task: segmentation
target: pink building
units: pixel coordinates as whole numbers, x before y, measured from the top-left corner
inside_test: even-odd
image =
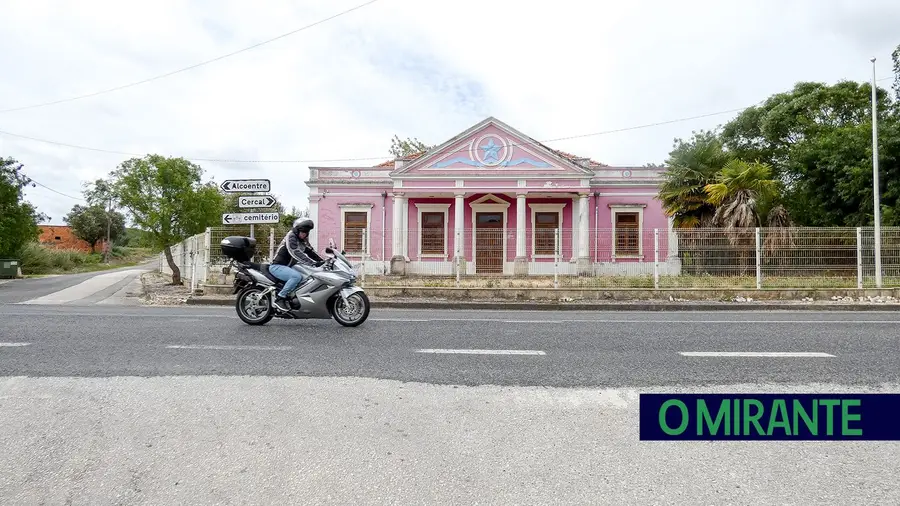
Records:
[[[652,274],[655,262],[664,262],[672,256],[672,225],[656,197],[662,168],[612,167],[549,148],[494,118],[488,118],[432,150],[370,167],[310,167],[310,215],[316,221],[315,245],[321,249],[332,238],[355,260],[365,260],[367,274],[453,275],[459,265],[463,274],[626,274]]]

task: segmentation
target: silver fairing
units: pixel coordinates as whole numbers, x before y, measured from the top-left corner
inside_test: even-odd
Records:
[[[345,283],[350,280],[346,276],[342,276],[338,274],[330,272],[317,272],[312,274],[312,278],[313,277],[321,281],[330,285],[337,286],[343,285]]]
[[[298,300],[301,306],[299,310],[293,312],[298,316],[304,318],[309,318],[326,319],[331,317],[327,305],[328,300],[335,294],[339,292],[344,282],[334,284],[318,279],[320,276],[311,277],[295,291],[294,297]]]

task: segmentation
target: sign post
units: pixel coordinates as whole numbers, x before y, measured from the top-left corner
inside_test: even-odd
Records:
[[[255,224],[277,224],[280,220],[280,213],[263,212],[261,213],[229,213],[222,215],[223,224],[250,224],[250,237],[255,239]],[[224,181],[220,187],[225,193],[267,193],[271,191],[271,182],[267,179],[237,179]],[[276,199],[270,195],[243,195],[238,197],[238,208],[243,209],[266,209],[274,207],[277,203]]]

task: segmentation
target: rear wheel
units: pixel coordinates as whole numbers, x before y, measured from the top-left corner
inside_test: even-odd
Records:
[[[370,302],[366,294],[360,291],[353,294],[347,297],[347,303],[345,304],[344,299],[339,295],[335,297],[332,309],[332,315],[337,322],[346,327],[354,327],[363,323],[368,317],[370,310]]]
[[[274,317],[275,311],[271,304],[271,293],[263,296],[263,290],[256,288],[247,288],[239,293],[236,299],[235,305],[239,318],[245,323],[249,325],[263,325],[267,323]]]

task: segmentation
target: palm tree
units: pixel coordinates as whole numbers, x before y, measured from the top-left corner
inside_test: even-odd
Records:
[[[713,226],[723,228],[730,243],[738,248],[742,270],[746,272],[750,250],[754,249],[754,228],[760,226],[761,220],[758,213],[760,200],[775,199],[779,193],[779,181],[772,178],[772,169],[769,165],[758,162],[748,162],[741,160],[732,160],[725,165],[716,178],[716,182],[706,185],[704,189],[708,197],[708,202],[716,207],[712,220]],[[786,212],[782,210],[774,213],[769,212],[771,220],[781,220],[786,217]]]
[[[709,226],[715,211],[715,206],[710,203],[704,189],[714,181],[714,173],[710,174],[694,168],[681,166],[676,166],[668,169],[663,176],[666,180],[660,185],[659,196],[663,209],[667,216],[673,217],[673,224],[675,228],[683,229]]]
[[[709,227],[716,207],[708,202],[708,196],[704,190],[707,185],[715,182],[716,176],[732,157],[725,151],[721,140],[716,131],[695,131],[688,141],[678,139],[666,163],[670,168],[663,174],[664,181],[660,186],[658,196],[667,215],[673,217],[674,226],[679,229]]]

